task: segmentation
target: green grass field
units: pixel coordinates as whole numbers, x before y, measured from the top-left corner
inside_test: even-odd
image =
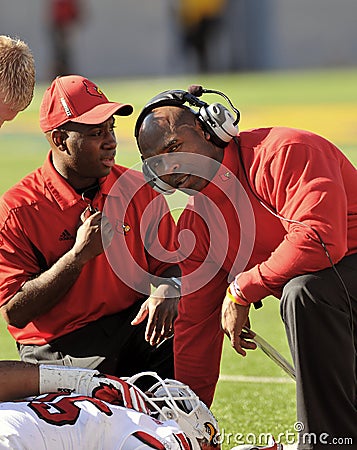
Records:
[[[166,89],[185,89],[191,84],[201,84],[205,87],[221,90],[228,95],[241,112],[240,129],[274,125],[288,126],[307,129],[322,135],[337,144],[353,163],[357,164],[357,91],[355,87],[357,78],[357,69],[340,70],[252,73],[200,76],[195,75],[175,78],[96,80],[110,99],[133,103],[135,110],[133,117],[117,119],[117,130],[118,145],[117,162],[130,167],[138,165],[140,160],[133,135],[133,127],[140,108],[153,96]],[[236,355],[226,340],[222,362],[222,378],[219,382],[213,406],[213,410],[220,423],[222,434],[222,450],[227,450],[242,442],[253,443],[265,442],[265,434],[272,433],[277,437],[281,434],[283,442],[292,443],[294,439],[295,405],[295,385],[282,370],[275,365],[259,350],[252,352],[245,358]],[[0,132],[0,157],[1,167],[0,194],[22,177],[41,164],[47,152],[48,146],[38,125],[38,109],[45,85],[40,83],[36,89],[34,100],[29,108],[18,116],[16,120],[3,126]],[[289,353],[279,313],[279,303],[275,298],[265,299],[264,308],[251,314],[252,327],[289,359]],[[4,323],[0,320],[0,359],[17,359],[14,343],[8,334]],[[183,199],[176,203],[174,198],[169,204],[176,208],[175,215],[179,214]],[[216,97],[207,95],[205,101],[222,101]]]

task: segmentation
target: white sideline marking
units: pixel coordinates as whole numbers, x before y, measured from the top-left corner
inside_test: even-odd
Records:
[[[219,378],[220,381],[244,382],[261,383],[272,383],[283,384],[294,383],[294,382],[291,378],[285,377],[264,377],[254,376],[232,375],[227,375],[221,374]]]

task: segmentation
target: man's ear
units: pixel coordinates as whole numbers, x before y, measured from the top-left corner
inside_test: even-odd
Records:
[[[209,133],[206,131],[204,131],[204,136],[207,141],[211,141],[211,137],[210,133]]]
[[[50,137],[55,146],[60,150],[63,151],[67,149],[66,140],[68,136],[68,132],[61,130],[55,129],[51,131]]]

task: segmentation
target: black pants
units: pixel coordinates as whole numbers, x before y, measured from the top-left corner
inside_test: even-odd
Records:
[[[173,363],[173,339],[169,339],[158,345],[153,347],[144,340],[146,321],[133,327],[130,323],[139,311],[142,302],[139,302],[130,308],[117,314],[106,316],[75,331],[54,340],[47,344],[41,346],[33,345],[24,345],[18,344],[18,350],[22,361],[36,363],[53,364],[86,368],[97,369],[104,373],[119,376],[130,376],[142,371],[155,371],[163,378],[173,378],[174,374]]]
[[[281,301],[281,315],[283,319],[297,375],[297,418],[303,428],[299,435],[299,449],[357,449],[357,285],[357,254],[345,258],[335,266],[348,292],[347,294],[337,274],[330,268],[314,273],[297,277],[286,284]]]

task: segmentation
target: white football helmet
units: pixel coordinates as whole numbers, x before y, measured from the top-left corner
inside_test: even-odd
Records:
[[[155,372],[142,372],[124,380],[137,387],[138,380],[149,376],[155,379],[154,384],[143,394],[151,407],[153,415],[160,421],[172,420],[176,421],[179,426],[189,440],[193,450],[220,449],[218,432],[219,433],[218,423],[210,410],[188,386],[178,381],[169,379],[162,380]]]

